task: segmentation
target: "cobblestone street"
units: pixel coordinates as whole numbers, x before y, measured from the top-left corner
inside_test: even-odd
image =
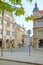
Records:
[[[25,62],[29,63],[28,62],[41,64],[43,65],[43,50],[39,49],[31,49],[31,53],[29,57],[29,48],[24,48],[25,49],[24,53],[22,50],[21,52],[19,51],[17,52],[18,49],[17,48],[14,53],[14,48],[11,53],[11,50],[7,51],[9,50],[5,51],[4,49],[3,56],[2,58],[1,56],[1,50],[0,53],[0,59],[5,59],[15,61],[20,61],[21,63],[21,61]],[[21,50],[22,48],[18,48]],[[27,51],[25,50],[28,49]],[[22,63],[22,65],[23,65],[23,64]]]

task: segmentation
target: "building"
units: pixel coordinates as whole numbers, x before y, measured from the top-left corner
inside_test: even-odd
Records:
[[[25,36],[26,32],[21,26],[16,23],[14,19],[12,14],[8,12],[4,11],[4,13],[3,17],[1,12],[0,17],[0,48],[2,48],[2,47],[6,49],[9,48],[13,47],[12,48],[18,47],[19,42],[22,46],[23,45],[22,40],[23,38],[22,37],[23,33]],[[3,24],[1,23],[3,22]],[[2,20],[3,18],[3,21]]]
[[[24,46],[25,47],[30,45],[30,38],[29,34],[23,34],[23,38],[24,44],[23,42]]]
[[[17,49],[19,42],[21,45],[22,41],[22,29],[21,31],[22,28],[16,23],[15,22],[16,32],[15,42],[15,46]]]
[[[30,39],[30,42],[33,47],[33,34]]]
[[[33,46],[36,48],[40,48],[38,47],[42,48],[43,46],[43,10],[39,10],[38,6],[37,8],[37,3],[35,3],[35,8],[33,10],[34,19],[33,22]]]
[[[4,16],[3,16],[3,25],[2,25],[2,13],[0,14],[0,49],[2,46],[3,48],[10,48],[11,45],[12,45],[12,47],[14,47],[14,40],[16,35],[17,35],[15,34],[16,30],[15,30],[15,27],[14,24],[15,24],[15,21],[11,13],[4,11]],[[2,43],[3,40],[3,43]],[[3,27],[2,27],[3,26]]]
[[[17,29],[16,35],[15,46],[16,47],[20,47],[18,46],[23,47],[24,46],[24,42],[23,35],[27,35],[27,32],[24,30],[26,29],[24,29],[19,25],[16,23],[15,22],[16,31]],[[25,37],[24,36],[24,38],[25,38]]]

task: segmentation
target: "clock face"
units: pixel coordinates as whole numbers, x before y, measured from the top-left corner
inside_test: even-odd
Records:
[[[39,16],[38,12],[35,12],[33,13],[35,17],[38,17]]]
[[[34,16],[38,17],[37,16],[37,13],[35,11]]]

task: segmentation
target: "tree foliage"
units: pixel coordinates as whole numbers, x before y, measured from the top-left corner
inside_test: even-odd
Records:
[[[35,18],[33,17],[35,16],[31,15],[27,17],[25,17],[26,22],[27,21],[28,23],[28,20],[33,20]]]
[[[22,0],[8,0],[8,2],[7,2],[4,0],[0,0],[0,12],[3,10],[5,10],[9,12],[15,12],[13,13],[17,16],[24,15],[25,11],[22,4]],[[26,17],[25,19],[27,22],[30,18],[29,17]],[[29,0],[31,4],[32,1],[33,0]],[[32,16],[31,18],[32,19]]]

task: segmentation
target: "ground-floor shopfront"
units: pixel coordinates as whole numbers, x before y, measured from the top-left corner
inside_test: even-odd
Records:
[[[33,41],[33,47],[38,48],[43,48],[43,39],[39,38],[34,38]]]

